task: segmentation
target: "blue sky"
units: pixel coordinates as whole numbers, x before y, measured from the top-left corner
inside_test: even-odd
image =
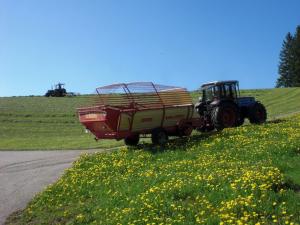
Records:
[[[25,95],[43,95],[54,83],[61,82],[67,83],[66,90],[83,93],[92,93],[96,87],[113,83],[137,81],[152,81],[156,83],[173,85],[186,87],[190,90],[196,89],[204,82],[216,80],[238,79],[242,88],[273,88],[277,78],[278,57],[282,42],[287,32],[293,32],[300,23],[300,0],[294,0],[153,0],[42,0],[0,0],[0,96]]]

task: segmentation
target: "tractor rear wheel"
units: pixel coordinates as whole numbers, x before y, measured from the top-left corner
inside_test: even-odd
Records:
[[[134,134],[136,135],[131,135],[127,137],[124,139],[125,145],[130,146],[136,146],[139,142],[139,140],[140,138],[138,134]]]
[[[222,103],[218,106],[214,108],[213,109],[211,113],[211,120],[214,126],[217,130],[221,130],[225,128],[231,127],[235,127],[238,123],[238,107],[233,103],[227,102],[223,102],[225,103]]]
[[[205,126],[197,128],[197,132],[198,131],[202,133],[205,133],[213,131],[215,128],[212,126]]]
[[[265,108],[264,105],[258,102],[256,102],[252,108],[250,110],[249,117],[250,123],[255,124],[260,124],[266,122],[267,117],[267,113]]]
[[[163,145],[167,143],[168,139],[168,135],[165,131],[165,130],[161,128],[158,128],[153,130],[151,140],[152,138],[152,143],[155,145]]]

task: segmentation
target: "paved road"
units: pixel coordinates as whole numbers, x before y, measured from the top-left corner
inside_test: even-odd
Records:
[[[71,164],[81,153],[86,152],[90,153],[102,150],[87,150],[83,151],[77,150],[69,150],[67,151],[0,151],[0,224],[4,223],[7,216],[9,216],[12,212],[24,208],[29,201],[33,198],[35,194],[43,190],[43,188],[57,180],[63,173],[64,169],[68,168]]]

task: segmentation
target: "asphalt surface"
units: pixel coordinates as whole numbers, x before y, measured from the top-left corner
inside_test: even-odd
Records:
[[[0,151],[0,224],[3,224],[8,216],[15,211],[23,209],[34,196],[36,194],[44,189],[48,185],[56,181],[63,173],[64,169],[70,167],[73,161],[77,159],[81,153],[89,153],[98,152],[104,150],[67,150],[63,151]]]

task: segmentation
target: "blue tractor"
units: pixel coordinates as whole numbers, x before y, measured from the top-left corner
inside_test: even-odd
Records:
[[[203,119],[204,117],[205,125],[198,129],[203,132],[214,130],[214,129],[221,130],[225,128],[241,126],[244,122],[245,118],[249,119],[250,123],[256,124],[260,124],[265,122],[267,118],[267,113],[265,108],[263,104],[258,101],[256,101],[254,97],[240,97],[239,84],[236,80],[229,81],[221,81],[206,83],[201,86],[202,97],[199,98],[199,102],[195,106],[197,111]]]

